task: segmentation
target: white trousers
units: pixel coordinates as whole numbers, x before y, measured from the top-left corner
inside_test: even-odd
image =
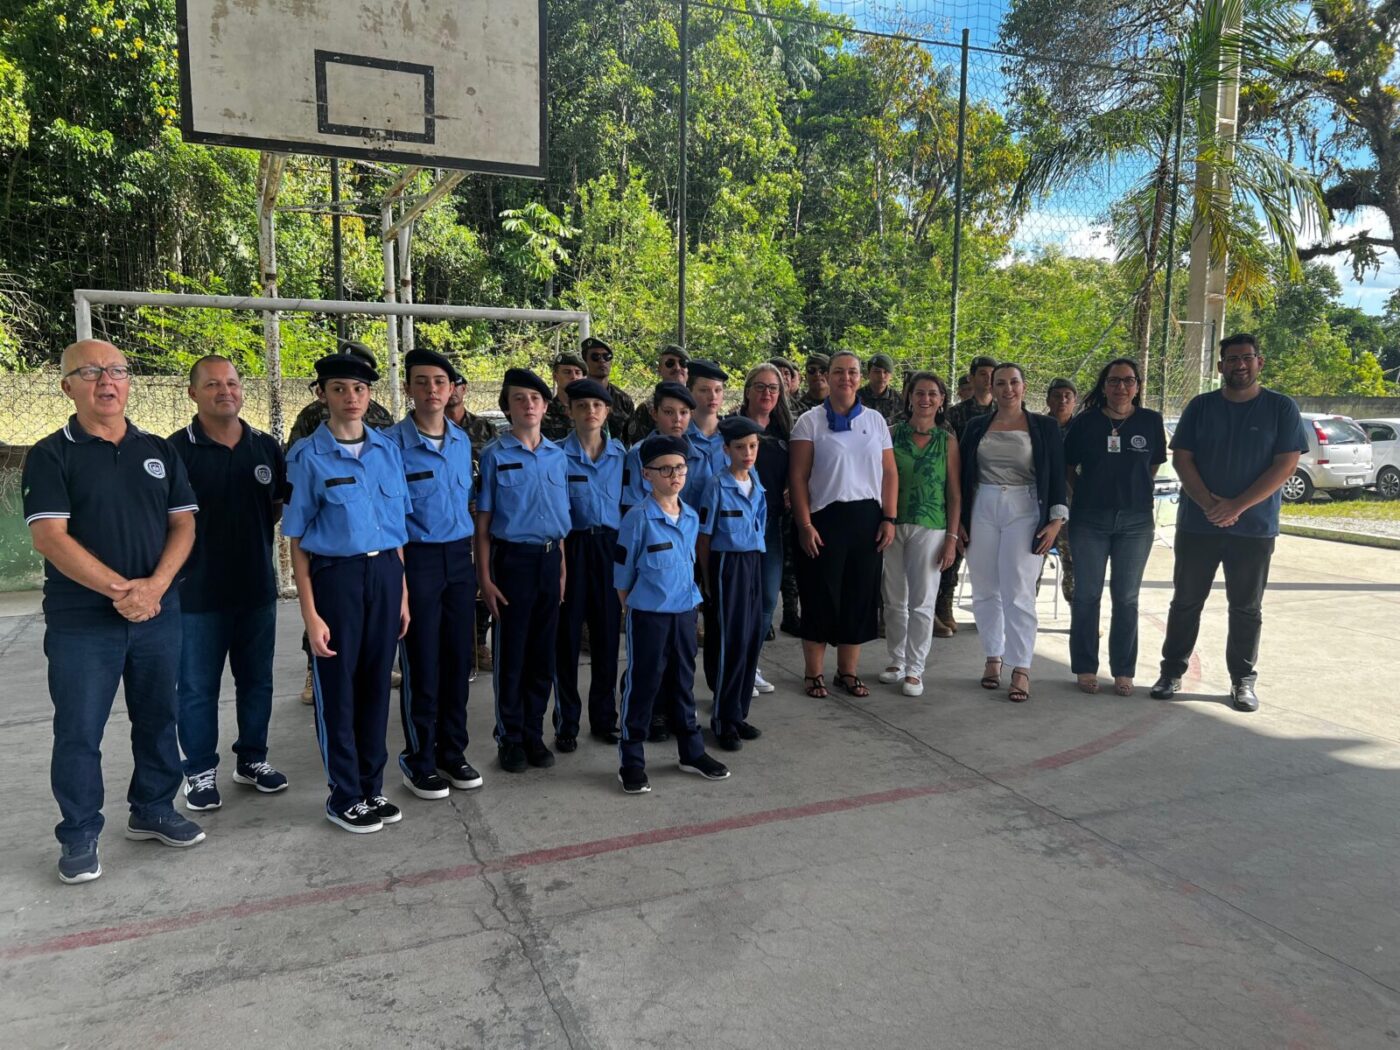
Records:
[[[1031,552],[1039,521],[1037,496],[1033,488],[980,484],[977,490],[972,511],[967,557],[974,604],[974,616],[986,658],[1001,658],[1007,668],[1031,666],[1037,627],[1036,586],[1044,558]]]
[[[882,590],[885,615],[886,637],[891,666],[900,669],[904,677],[922,678],[932,639],[935,602],[941,577],[938,562],[947,532],[912,524],[896,525],[894,541],[884,554]]]

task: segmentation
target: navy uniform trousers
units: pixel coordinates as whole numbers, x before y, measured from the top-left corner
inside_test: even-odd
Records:
[[[399,647],[402,680],[400,702],[406,747],[399,760],[400,767],[411,778],[433,775],[444,762],[463,762],[468,743],[467,714],[470,675],[474,660],[477,580],[470,537],[446,543],[408,543],[404,548],[404,564],[409,596],[410,628]]]
[[[679,613],[649,612],[629,609],[626,615],[627,669],[623,677],[621,738],[619,748],[621,767],[645,767],[644,746],[655,714],[669,719],[676,736],[680,761],[690,763],[704,752],[703,740],[697,724],[693,692],[695,660],[697,653],[696,615],[694,609]]]
[[[589,728],[596,732],[611,732],[617,724],[616,695],[621,607],[612,579],[613,557],[617,542],[617,530],[601,526],[572,531],[565,541],[568,570],[556,646],[554,729],[558,736],[578,736],[583,703],[578,688],[578,669],[584,624],[589,631],[591,671],[588,702]]]
[[[310,568],[316,609],[330,630],[329,646],[335,657],[313,657],[313,681],[317,733],[330,789],[328,808],[335,813],[380,794],[387,755],[386,742],[391,673],[397,645],[403,588],[403,567],[395,550],[372,556],[330,557],[312,554]]]
[[[764,633],[761,623],[763,554],[756,551],[732,552],[711,551],[709,565],[711,593],[704,607],[705,623],[704,665],[707,682],[715,699],[711,726],[716,735],[737,730],[738,723],[747,721]]]
[[[493,649],[496,720],[495,737],[498,744],[542,743],[543,721],[553,683],[555,667],[555,651],[560,605],[559,581],[562,552],[560,544],[520,544],[492,538],[492,579],[505,597],[493,634]]]

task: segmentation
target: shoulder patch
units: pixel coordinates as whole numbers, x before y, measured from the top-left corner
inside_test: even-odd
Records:
[[[614,548],[613,558],[616,564],[625,564],[627,560],[627,548],[621,544],[617,544]]]
[[[701,524],[707,523],[709,509],[708,506],[701,506],[698,510],[698,514]]]

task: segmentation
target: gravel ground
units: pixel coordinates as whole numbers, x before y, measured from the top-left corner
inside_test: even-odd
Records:
[[[1387,520],[1357,517],[1345,517],[1334,514],[1320,514],[1312,515],[1303,510],[1286,512],[1282,519],[1284,524],[1296,524],[1337,531],[1400,538],[1400,520]]]

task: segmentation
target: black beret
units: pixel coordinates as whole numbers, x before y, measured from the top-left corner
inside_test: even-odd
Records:
[[[742,415],[732,415],[719,420],[718,429],[725,444],[752,435],[760,435],[764,433],[764,428],[754,420]]]
[[[690,381],[702,378],[724,382],[728,382],[729,376],[722,368],[712,361],[701,359],[692,359],[689,364],[688,377]]]
[[[416,366],[427,366],[439,368],[445,372],[451,381],[455,382],[458,377],[458,373],[449,359],[443,355],[429,349],[415,348],[404,355],[403,360],[405,381],[410,376],[412,368]]]
[[[603,349],[612,352],[612,348],[604,341],[594,336],[590,336],[581,342],[581,351],[586,352],[595,349]]]
[[[594,399],[602,401],[606,405],[611,406],[613,402],[611,394],[603,385],[592,379],[586,379],[574,380],[565,386],[564,392],[571,402],[582,399]]]
[[[685,363],[690,362],[690,356],[686,350],[678,345],[673,344],[669,344],[662,347],[658,355],[659,359],[668,356],[675,356]]]
[[[653,434],[642,441],[639,452],[640,460],[645,467],[661,456],[670,455],[678,455],[684,458],[688,457],[690,450],[690,444],[686,438],[657,434]]]
[[[680,401],[693,410],[697,404],[694,397],[686,387],[676,382],[668,381],[657,384],[654,391],[653,404],[657,406],[662,398],[672,398]]]
[[[354,355],[367,363],[373,368],[377,368],[377,362],[373,351],[362,342],[348,339],[340,339],[338,343],[337,353]]]
[[[374,367],[364,361],[362,357],[349,353],[338,353],[325,356],[314,362],[318,383],[323,383],[335,379],[348,379],[371,383],[376,382],[379,377]]]
[[[521,368],[510,368],[505,371],[502,383],[502,389],[503,395],[507,387],[520,387],[536,391],[545,399],[549,400],[552,396],[552,392],[549,386],[538,376],[530,370]]]

